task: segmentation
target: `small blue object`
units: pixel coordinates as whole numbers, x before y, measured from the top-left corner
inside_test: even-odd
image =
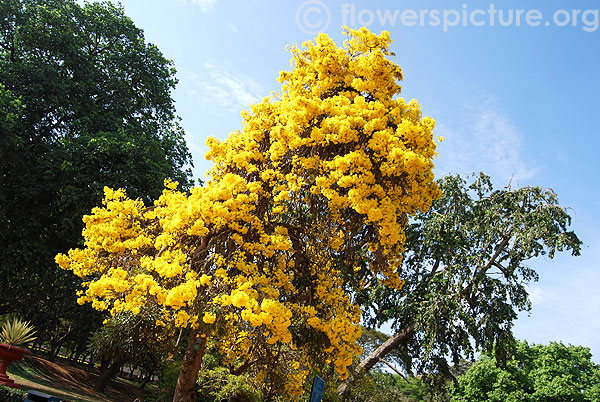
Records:
[[[24,402],[61,402],[59,398],[57,397],[46,394],[40,392],[34,391],[29,390],[26,398]]]
[[[316,375],[313,383],[310,402],[321,402],[324,391],[325,382],[322,378],[317,375]]]

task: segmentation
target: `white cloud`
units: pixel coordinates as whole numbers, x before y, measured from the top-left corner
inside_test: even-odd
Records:
[[[211,107],[216,105],[215,112],[220,108],[238,112],[243,109],[247,109],[253,103],[260,99],[260,94],[264,92],[261,87],[257,82],[243,74],[235,71],[226,65],[219,65],[213,61],[209,61],[196,71],[192,71],[184,68],[180,72],[179,77],[180,81],[179,88],[187,95],[194,98],[198,102]]]
[[[436,165],[440,174],[455,173],[468,174],[481,171],[492,176],[495,183],[505,185],[512,181],[513,186],[518,186],[520,180],[527,180],[535,176],[537,168],[522,157],[522,136],[518,129],[502,112],[493,100],[489,99],[476,105],[464,105],[462,115],[452,120],[445,121],[437,119],[436,135],[445,137],[444,141],[439,145],[438,150],[440,157]]]
[[[230,21],[227,25],[227,28],[231,31],[237,34],[238,34],[238,30],[236,26],[232,23]]]
[[[529,295],[531,303],[538,305],[543,303],[550,298],[554,297],[553,293],[547,290],[542,289],[541,287],[529,285],[527,288]]]
[[[216,5],[217,1],[218,0],[175,0],[179,3],[185,5],[191,4],[199,6],[202,11],[206,12],[214,9]]]

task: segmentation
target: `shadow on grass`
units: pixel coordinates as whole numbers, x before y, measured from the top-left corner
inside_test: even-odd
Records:
[[[104,393],[100,394],[92,390],[99,375],[81,369],[63,364],[53,363],[37,357],[28,356],[23,359],[10,365],[8,371],[10,376],[27,389],[33,389],[59,397],[65,401],[89,402],[120,401],[130,402],[143,393],[138,388],[132,385],[128,385],[112,380]]]
[[[96,375],[87,374],[83,372],[79,373],[67,372],[65,369],[58,373],[56,367],[43,360],[31,358],[26,358],[16,362],[12,363],[10,367],[10,372],[15,375],[20,377],[28,381],[53,388],[57,385],[57,376],[60,376],[60,386],[63,391],[78,393],[82,387],[87,388],[93,388]]]

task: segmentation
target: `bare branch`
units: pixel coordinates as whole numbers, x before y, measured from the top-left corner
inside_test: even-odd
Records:
[[[388,361],[381,358],[380,357],[379,361],[385,364],[391,369],[399,375],[407,382],[409,382],[405,376],[396,368],[389,362]]]

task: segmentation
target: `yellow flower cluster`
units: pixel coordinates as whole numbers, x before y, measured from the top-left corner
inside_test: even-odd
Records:
[[[216,315],[208,312],[204,314],[203,321],[208,324],[213,324],[216,320]]]
[[[440,192],[434,183],[432,169],[436,146],[433,139],[434,120],[422,116],[417,102],[400,99],[401,69],[389,60],[389,33],[375,35],[365,29],[345,31],[349,40],[340,48],[324,33],[301,48],[292,47],[292,70],[281,73],[282,90],[243,113],[244,126],[223,142],[209,137],[207,158],[215,162],[208,182],[185,193],[177,190],[177,183],[166,182],[164,192],[152,207],[146,208],[140,201],[128,199],[123,190],[105,189],[104,205],[85,217],[85,247],[56,257],[57,264],[86,279],[80,302],[91,302],[95,308],[141,313],[148,304],[163,310],[160,325],[201,328],[208,337],[215,327],[228,334],[216,340],[227,364],[234,368],[253,361],[252,370],[267,383],[273,369],[261,363],[268,356],[287,362],[288,383],[279,384],[287,395],[299,395],[300,385],[310,370],[318,370],[323,356],[312,356],[311,342],[327,338],[323,353],[342,379],[348,375],[347,368],[361,351],[355,342],[360,335],[360,308],[352,303],[349,293],[370,275],[380,278],[386,285],[399,288],[404,284],[397,272],[402,260],[405,226],[410,214],[427,209]]]

